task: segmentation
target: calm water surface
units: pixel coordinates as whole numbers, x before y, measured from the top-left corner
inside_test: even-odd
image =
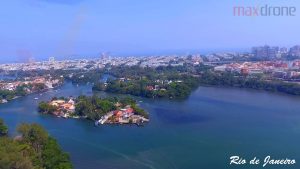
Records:
[[[276,158],[294,158],[300,164],[300,98],[298,97],[248,90],[201,87],[192,94],[189,99],[182,101],[155,100],[138,98],[142,107],[150,113],[151,122],[143,127],[115,125],[111,126],[107,125],[94,127],[93,122],[75,119],[63,119],[38,114],[36,109],[39,101],[47,100],[54,96],[77,96],[83,94],[92,95],[91,86],[75,86],[67,83],[59,89],[40,94],[36,94],[17,99],[7,104],[0,105],[0,117],[4,119],[9,126],[11,135],[17,135],[14,131],[17,125],[23,122],[35,122],[42,125],[57,139],[64,150],[70,153],[72,161],[76,169],[193,169],[252,168],[262,168],[261,165],[255,166],[246,165],[242,166],[229,166],[229,157],[235,155],[243,156],[246,160],[254,157],[263,158],[268,155]],[[299,164],[292,166],[269,166],[264,168],[300,168]],[[105,93],[96,93],[102,96],[109,95]],[[36,96],[40,100],[33,100]]]

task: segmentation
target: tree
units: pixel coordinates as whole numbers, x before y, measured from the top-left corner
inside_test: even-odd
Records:
[[[15,93],[17,94],[15,95],[21,96],[25,96],[27,94],[25,90],[26,86],[27,85],[20,85],[22,86],[17,86],[16,89]]]
[[[44,165],[45,169],[71,169],[72,167],[72,163],[71,165],[69,155],[61,151],[61,150],[57,142],[54,138],[50,137],[49,137],[46,143],[43,148],[42,155],[42,160],[44,161]]]
[[[21,139],[14,140],[8,137],[0,137],[0,168],[3,169],[72,169],[73,167],[70,162],[70,158],[68,154],[63,152],[54,138],[50,137],[46,130],[41,126],[37,124],[22,124],[18,127],[18,131],[21,135]],[[1,121],[2,125],[3,123],[2,119]]]
[[[125,97],[121,99],[120,102],[121,104],[126,105],[136,104],[136,101],[130,97]]]
[[[40,167],[34,165],[31,159],[35,158],[33,157],[35,156],[30,153],[30,150],[26,149],[22,149],[23,145],[18,142],[16,142],[9,138],[0,138],[0,168],[3,169],[37,169]]]
[[[21,135],[22,133],[22,138],[24,142],[32,146],[37,153],[40,153],[43,145],[45,144],[49,136],[48,135],[47,131],[41,126],[37,124],[24,124],[26,123],[22,124],[17,128],[17,130]]]
[[[39,103],[38,107],[38,111],[41,113],[51,114],[52,113],[57,110],[57,107],[52,105],[50,105],[46,102],[43,101]]]
[[[4,136],[7,135],[8,131],[8,128],[5,124],[3,120],[4,119],[0,119],[0,136]]]
[[[139,107],[135,104],[132,104],[131,107],[132,108],[134,109],[134,113],[138,115],[142,116],[148,119],[149,119],[149,114],[144,110]]]
[[[104,113],[106,113],[110,111],[115,110],[116,108],[113,103],[107,100],[98,100],[96,103],[96,107],[101,109]]]

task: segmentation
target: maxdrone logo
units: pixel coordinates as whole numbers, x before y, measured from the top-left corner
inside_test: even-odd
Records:
[[[271,6],[267,4],[263,6],[234,6],[233,9],[233,15],[236,16],[296,16],[296,10],[297,10],[295,6]]]

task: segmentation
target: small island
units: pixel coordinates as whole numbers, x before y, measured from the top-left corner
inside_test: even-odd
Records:
[[[135,96],[150,98],[180,99],[185,99],[189,97],[193,90],[195,90],[199,85],[199,77],[192,74],[187,73],[187,71],[180,69],[187,69],[187,67],[182,68],[170,67],[162,68],[164,67],[151,68],[147,67],[145,68],[139,67],[133,66],[135,67],[114,67],[109,70],[108,74],[110,78],[103,82],[95,82],[92,89],[95,91],[103,91],[111,93],[124,94],[129,94]]]
[[[149,121],[149,117],[148,113],[144,110],[140,108],[135,100],[129,97],[121,98],[114,97],[106,98],[102,98],[95,96],[80,96],[76,98],[68,97],[69,98],[61,97],[60,98],[54,97],[48,102],[43,101],[39,103],[38,109],[39,113],[53,115],[57,117],[70,118],[82,118],[95,121],[95,125],[104,124],[135,124],[140,125],[144,123]]]

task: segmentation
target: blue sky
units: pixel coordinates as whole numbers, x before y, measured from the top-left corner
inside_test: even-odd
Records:
[[[225,1],[215,0],[189,0],[185,1],[180,0],[90,0],[9,0],[1,2],[0,9],[0,31],[0,61],[25,61],[30,57],[37,59],[45,59],[51,56],[62,58],[75,54],[83,56],[97,55],[102,52],[109,52],[114,55],[144,54],[183,51],[198,51],[203,53],[207,51],[245,49],[255,45],[262,45],[266,44],[288,46],[299,44],[300,14],[300,2],[296,0],[229,0]],[[239,17],[233,16],[233,6],[261,6],[266,4],[273,5],[295,6],[297,9],[295,17]]]

